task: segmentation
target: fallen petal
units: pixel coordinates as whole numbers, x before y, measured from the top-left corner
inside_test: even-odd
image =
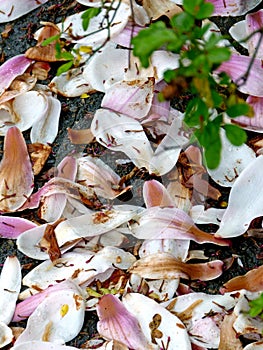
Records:
[[[49,0],[40,0],[36,1],[32,0],[26,0],[22,1],[18,0],[3,0],[1,1],[0,10],[0,23],[4,23],[12,21],[30,12],[48,1]]]

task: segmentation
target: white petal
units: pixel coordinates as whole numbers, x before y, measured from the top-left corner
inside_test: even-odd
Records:
[[[15,345],[9,350],[72,350],[77,349],[79,348],[69,346],[61,345],[58,344],[54,342],[38,341],[27,341],[29,342],[24,342],[20,344]]]
[[[13,334],[11,328],[6,325],[5,323],[0,321],[0,348],[2,348],[6,346],[7,345],[12,342],[13,338]]]
[[[249,147],[245,144],[238,146],[233,146],[227,138],[223,129],[221,129],[220,132],[222,143],[221,160],[219,166],[214,170],[208,169],[209,174],[215,182],[224,187],[232,187],[236,179],[240,174],[256,157],[255,152]]]
[[[21,286],[21,268],[19,260],[14,256],[10,256],[5,259],[2,271],[0,277],[0,321],[8,325],[12,319],[15,309],[18,296]]]
[[[151,331],[149,326],[153,319],[156,314],[161,315],[161,321],[158,330],[162,332],[162,338],[155,338],[156,342],[161,347],[163,343],[165,347],[168,343],[170,348],[174,350],[190,350],[192,349],[188,334],[184,325],[178,318],[168,311],[163,307],[153,300],[141,294],[137,293],[129,293],[123,297],[123,303],[126,308],[137,318],[142,329],[146,337],[151,341]]]
[[[192,207],[190,211],[190,215],[196,224],[201,224],[212,223],[218,225],[219,225],[221,221],[225,211],[225,209],[215,208],[212,207],[207,209],[202,205],[196,205]]]
[[[236,180],[230,192],[228,206],[222,218],[219,229],[214,235],[218,237],[235,237],[241,235],[246,232],[252,219],[263,215],[263,193],[261,193],[263,186],[263,178],[259,169],[261,169],[263,165],[263,156],[259,156],[247,166]]]
[[[58,344],[62,344],[73,339],[74,337],[78,335],[83,325],[85,312],[85,304],[80,291],[76,287],[76,291],[66,290],[59,290],[47,296],[39,305],[31,315],[28,320],[26,328],[22,334],[16,340],[15,344],[21,344],[24,342],[37,340],[38,341],[47,341],[54,342]]]
[[[7,0],[2,0],[0,6],[0,23],[4,23],[9,22],[18,18],[29,12],[30,12],[41,5],[47,2],[49,0],[40,0],[36,1],[32,0],[11,0],[13,1]]]
[[[57,136],[59,120],[61,109],[61,105],[60,101],[56,98],[48,95],[48,109],[46,115],[39,120],[33,124],[30,135],[31,142],[34,143],[39,142],[44,144],[48,143],[52,144]]]

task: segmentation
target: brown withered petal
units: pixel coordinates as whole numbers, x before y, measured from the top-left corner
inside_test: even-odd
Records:
[[[242,350],[243,348],[242,344],[235,331],[233,327],[233,324],[237,316],[233,313],[232,314],[226,315],[225,316],[222,323],[221,322],[220,333],[220,341],[219,345],[218,350],[231,350],[233,349],[238,350]]]
[[[69,128],[67,129],[68,133],[68,136],[72,144],[87,144],[91,143],[94,139],[94,136],[90,129],[73,129]]]
[[[222,292],[230,292],[238,290],[245,289],[249,291],[254,292],[262,291],[263,289],[263,265],[259,267],[251,270],[244,275],[235,277],[227,282],[223,285]]]
[[[49,255],[51,261],[53,262],[59,258],[61,257],[61,253],[56,237],[55,233],[55,229],[60,222],[64,220],[65,219],[61,219],[59,220],[53,224],[48,224],[46,228],[43,236],[40,242],[40,246],[46,249]]]
[[[46,62],[50,62],[63,61],[64,59],[60,59],[56,58],[56,50],[55,46],[56,44],[56,40],[55,40],[49,44],[44,46],[42,46],[43,41],[53,36],[59,35],[60,31],[58,27],[52,23],[48,22],[46,22],[39,35],[37,45],[28,49],[25,53],[25,57],[38,61]]]
[[[164,15],[168,17],[169,18],[173,17],[176,14],[182,12],[182,9],[173,2],[168,0],[142,0],[142,5],[147,13],[151,20],[156,20],[160,17]]]
[[[50,154],[52,150],[51,146],[39,143],[34,143],[32,144],[28,144],[28,150],[32,164],[33,164],[33,171],[34,175],[38,175],[42,169]]]
[[[22,206],[33,191],[34,182],[32,167],[24,138],[20,130],[15,126],[8,129],[4,142],[4,153],[0,165],[0,212],[10,212],[15,211]]]
[[[46,80],[48,77],[48,72],[49,72],[51,68],[48,62],[35,62],[32,67],[32,74],[39,80]]]
[[[137,261],[129,268],[129,272],[137,274],[143,278],[156,279],[171,279],[180,277],[193,280],[200,280],[205,281],[214,279],[218,277],[222,274],[223,270],[223,262],[219,260],[215,260],[210,262],[204,263],[190,264],[184,263],[178,260],[172,255],[168,253],[159,253],[146,256]]]

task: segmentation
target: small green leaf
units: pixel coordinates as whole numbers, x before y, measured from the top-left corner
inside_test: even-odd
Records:
[[[207,53],[208,60],[212,63],[216,63],[215,64],[221,63],[225,61],[228,61],[231,55],[231,53],[229,49],[224,47],[217,47],[210,49]]]
[[[238,146],[239,146],[246,142],[247,138],[247,135],[245,131],[240,127],[236,125],[231,124],[227,124],[222,127],[225,129],[226,135],[228,139],[233,145]]]
[[[67,72],[73,65],[73,61],[70,61],[60,66],[57,71],[56,75],[58,76],[65,72]]]
[[[60,58],[67,60],[73,60],[74,58],[74,57],[70,52],[64,51],[65,52],[61,52]]]
[[[236,104],[227,108],[226,112],[230,118],[236,118],[236,117],[249,115],[249,114],[251,110],[250,106],[246,103],[240,103]]]
[[[165,23],[161,21],[156,21],[158,22],[153,23],[147,28],[142,30],[132,39],[132,43],[134,46],[133,52],[135,56],[139,57],[140,60],[143,67],[147,68],[149,65],[149,59],[153,52],[161,47],[170,43],[177,40],[177,36],[173,30],[166,27]]]
[[[176,74],[175,70],[169,70],[171,69],[167,70],[166,70],[163,75],[164,80],[168,83],[170,83],[174,78],[175,80]]]
[[[186,32],[190,30],[193,26],[195,21],[194,22],[194,17],[190,14],[186,12],[181,12],[180,14],[176,15],[173,17],[172,18],[170,22],[171,22],[172,27],[181,32]]]
[[[90,8],[85,11],[81,16],[82,20],[82,26],[84,30],[87,30],[89,23],[92,18],[96,16],[101,12],[101,8],[97,8],[93,7],[95,8]]]
[[[186,12],[194,16],[196,15],[196,14],[199,10],[200,6],[203,2],[203,0],[184,0],[183,3],[183,7]]]
[[[249,304],[250,307],[249,314],[251,317],[255,317],[259,315],[262,317],[263,309],[263,292],[259,297],[255,299],[250,301]]]
[[[206,121],[208,118],[209,113],[207,105],[205,104],[203,100],[197,97],[193,99],[187,104],[187,105],[185,113],[184,121],[189,127],[193,127],[199,125],[203,122],[201,121]]]
[[[58,34],[54,36],[52,36],[44,40],[41,44],[41,46],[46,46],[54,42],[59,40],[61,35],[62,34]]]
[[[206,3],[201,4],[199,9],[197,13],[196,12],[196,17],[198,20],[202,20],[208,18],[213,14],[214,10],[214,5],[211,3],[208,2]]]

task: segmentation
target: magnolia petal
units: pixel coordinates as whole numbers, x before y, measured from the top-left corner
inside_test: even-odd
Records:
[[[233,278],[224,284],[222,290],[224,292],[230,292],[242,289],[245,289],[249,291],[254,292],[262,291],[263,289],[263,265],[259,267],[251,270],[244,275],[242,276],[238,276]]]
[[[166,17],[171,18],[182,11],[181,7],[177,6],[173,1],[167,0],[145,0],[141,3],[148,15],[151,20],[156,20],[161,17],[164,16],[168,16]]]
[[[110,109],[136,119],[141,119],[145,117],[148,113],[150,109],[152,100],[153,98],[154,80],[152,77],[147,79],[139,79],[131,81],[125,81],[123,80],[112,85],[107,89],[101,103],[101,107]]]
[[[248,30],[248,35],[249,35],[259,30],[263,27],[263,10],[259,10],[259,11],[253,13],[247,14],[246,19],[246,23]],[[248,42],[248,46],[249,54],[252,56],[256,49],[258,50],[256,56],[258,58],[263,59],[263,44],[259,45],[261,38],[261,37],[260,33],[255,33]]]
[[[127,293],[122,300],[124,305],[128,311],[136,317],[144,333],[148,340],[157,343],[159,347],[167,346],[174,350],[192,350],[191,345],[187,331],[183,323],[177,317],[153,300],[139,293]]]
[[[61,218],[63,212],[66,205],[67,200],[67,196],[64,194],[56,194],[49,196],[44,198],[44,199],[39,212],[39,216],[47,222],[51,222],[56,221]],[[58,170],[57,176],[74,181],[77,171],[77,163],[75,158],[67,156],[59,163],[57,167],[57,172]]]
[[[227,138],[224,130],[222,128],[220,133],[222,144],[221,157],[221,161],[219,165],[215,170],[207,169],[209,174],[215,182],[224,187],[232,187],[236,179],[240,174],[256,157],[255,152],[249,147],[245,144],[238,146],[233,146]]]
[[[39,142],[44,144],[47,143],[52,144],[57,136],[59,120],[61,109],[61,105],[60,101],[56,98],[52,96],[48,96],[48,109],[46,115],[32,125],[30,136],[31,142],[34,143]]]
[[[249,11],[256,7],[261,1],[262,0],[250,0],[249,2],[245,2],[241,0],[233,0],[225,2],[225,1],[212,0],[208,1],[210,2],[214,5],[214,9],[213,16],[238,16],[246,14]]]
[[[179,260],[181,261],[185,261],[188,255],[188,253],[190,245],[190,240],[181,240],[177,239],[173,240],[167,239],[161,239],[157,240],[144,240],[140,248],[139,252],[139,256],[142,257],[152,254],[165,252],[169,253]]]
[[[164,207],[168,206],[172,207],[174,206],[174,202],[170,196],[168,191],[166,189],[163,184],[162,185],[159,181],[152,179],[154,180],[145,181],[143,187],[143,196],[145,204],[147,208],[155,206]]]
[[[78,43],[83,45],[90,46],[95,49],[108,40],[108,23],[110,23],[110,38],[111,38],[120,33],[124,28],[128,21],[131,11],[129,5],[123,2],[119,3],[114,3],[111,4],[105,3],[102,9],[99,14],[91,19],[88,26],[87,30],[84,30],[81,17],[83,12],[77,13],[73,15],[66,17],[62,24],[58,24],[59,29],[66,28],[62,36],[74,43]],[[105,23],[104,19],[106,15],[108,19]],[[73,38],[82,38],[80,39],[71,39]],[[110,9],[107,8],[110,6]]]
[[[12,107],[11,113],[14,113],[16,117],[15,126],[19,128],[22,132],[30,128],[36,120],[43,117],[46,113],[48,109],[48,101],[46,96],[36,91],[29,91],[16,97],[13,102]],[[5,135],[8,129],[14,125],[5,122],[1,128],[0,135]],[[32,105],[34,105],[34,109],[32,109]]]
[[[149,169],[151,160],[153,153],[150,143],[139,122],[122,114],[118,114],[112,111],[104,109],[98,109],[95,114],[91,126],[91,130],[97,141],[104,146],[114,151],[120,151],[125,153],[133,162],[138,168],[144,167]]]
[[[260,193],[263,185],[263,179],[259,171],[263,165],[263,156],[258,156],[244,169],[236,180],[231,190],[228,202],[228,206],[222,218],[219,229],[215,234],[216,237],[235,237],[241,235],[246,232],[252,220],[257,217],[262,216],[263,198]]]
[[[24,342],[20,344],[14,345],[10,350],[55,350],[71,350],[78,349],[78,348],[70,346],[62,345],[60,345],[54,342],[40,341],[33,341],[35,340],[32,341]]]
[[[78,290],[76,284],[71,281],[72,280],[68,280],[63,282],[62,282],[49,287],[38,293],[30,296],[26,299],[16,305],[16,309],[14,314],[13,317],[12,322],[18,322],[22,320],[27,319],[34,311],[41,302],[49,295],[55,292],[60,290],[63,291],[69,290],[70,291],[74,291]]]
[[[45,289],[49,286],[71,278],[75,283],[85,285],[92,282],[94,278],[99,279],[99,275],[103,274],[109,270],[112,274],[114,267],[116,268],[127,269],[132,265],[136,259],[131,253],[125,252],[123,250],[116,247],[105,247],[95,254],[84,249],[80,251],[71,252],[63,254],[61,258],[57,259],[55,264],[47,260],[43,262],[28,273],[23,279],[23,284],[33,288],[36,286],[41,289]]]
[[[147,349],[155,349],[147,340],[141,329],[139,324],[136,318],[129,312],[127,310],[122,303],[116,296],[109,294],[106,295],[102,296],[97,305],[97,311],[99,319],[97,326],[97,328],[100,334],[107,339],[117,340],[128,347],[134,349],[142,350]]]
[[[58,76],[55,76],[51,81],[48,86],[55,93],[67,97],[76,97],[80,96],[85,93],[91,93],[95,91],[95,90],[90,84],[83,76],[83,68],[74,68]]]
[[[254,112],[254,116],[252,118],[250,117],[243,116],[235,118],[235,122],[239,123],[244,129],[261,133],[263,133],[263,122],[262,118],[263,112],[263,97],[249,96],[248,97],[246,101],[251,107],[252,107]]]
[[[63,344],[78,335],[83,325],[85,312],[85,304],[80,290],[76,288],[73,290],[59,290],[48,295],[46,297],[39,305],[28,319],[27,325],[25,330],[16,340],[15,345],[21,344],[28,341],[47,341],[54,342],[58,344]]]
[[[263,341],[259,341],[257,342],[255,342],[247,345],[242,349],[245,350],[262,350]]]
[[[47,2],[49,0],[40,0],[36,1],[32,0],[25,0],[22,2],[19,0],[3,0],[1,1],[0,10],[0,23],[4,23],[12,21],[28,13],[37,8],[41,5]]]
[[[57,239],[59,246],[61,246],[68,241],[81,238],[88,237],[97,236],[112,230],[121,225],[128,222],[130,220],[142,209],[139,207],[127,205],[121,205],[119,206],[115,206],[111,209],[107,210],[98,211],[94,213],[87,214],[67,220],[62,222],[56,227],[55,231]]]
[[[201,224],[212,223],[218,225],[219,225],[221,221],[225,211],[225,209],[216,208],[212,208],[212,207],[207,209],[202,205],[196,205],[192,207],[190,211],[190,215],[193,220],[196,224]]]
[[[0,348],[2,348],[6,346],[7,345],[12,342],[14,336],[13,335],[11,328],[7,326],[4,322],[0,321]]]
[[[0,96],[5,92],[16,77],[24,73],[28,67],[32,64],[33,61],[27,58],[23,55],[17,55],[8,60],[0,66],[1,83],[0,84]],[[10,0],[4,0],[5,4],[10,4]],[[1,21],[1,16],[4,15],[0,12],[0,19]],[[0,6],[0,10],[3,2],[3,0]]]
[[[219,260],[216,260],[205,263],[190,264],[181,262],[173,256],[171,254],[162,252],[146,256],[137,261],[129,268],[129,272],[137,274],[143,278],[156,279],[171,279],[179,277],[194,280],[200,280],[205,281],[214,279],[218,277],[222,274],[223,270],[223,262]]]
[[[38,225],[29,220],[23,218],[8,216],[0,216],[0,237],[2,238],[15,239],[24,232],[32,228],[38,227],[36,226]]]
[[[106,44],[103,48],[93,55],[88,61],[84,67],[83,74],[85,79],[92,87],[98,91],[104,92],[106,91],[105,84],[106,80],[108,82],[108,86],[124,79],[124,75],[125,69],[128,69],[128,64],[129,52],[130,51],[118,48],[117,50],[115,43],[114,46],[111,42]],[[116,60],[119,63],[116,66]]]
[[[0,104],[1,104],[14,98],[30,90],[35,86],[37,79],[37,78],[28,73],[24,73],[13,80],[13,81],[10,85],[8,90],[3,93],[0,98]]]
[[[220,245],[229,245],[229,242],[216,239],[213,235],[200,230],[195,225],[193,221],[187,213],[180,209],[165,207],[167,208],[153,207],[144,210],[140,213],[138,218],[136,218],[136,222],[130,225],[131,233],[140,239],[175,239],[192,240],[198,243],[208,243],[208,242]]]
[[[231,58],[227,61],[222,63],[216,71],[218,73],[222,72],[226,72],[238,86],[238,90],[246,94],[252,95],[254,96],[263,97],[263,85],[260,79],[262,75],[263,69],[261,60],[256,58],[253,62],[253,64],[249,71],[249,74],[246,80],[244,82],[244,78],[250,63],[252,59],[248,56],[240,55],[236,54],[232,54]]]
[[[0,321],[8,325],[11,321],[14,313],[18,296],[21,286],[21,268],[20,263],[16,256],[10,256],[6,258],[3,266],[0,277]]]
[[[78,168],[77,177],[76,181],[86,186],[93,188],[97,195],[102,197],[111,199],[115,198],[119,191],[118,189],[119,185],[120,177],[105,163],[99,158],[95,158],[90,156],[86,156],[77,159]]]
[[[23,205],[23,204],[33,191],[34,181],[32,168],[26,144],[21,131],[16,127],[11,127],[7,132],[4,142],[4,153],[0,165],[1,190],[0,203],[0,212],[11,212],[16,210]]]

